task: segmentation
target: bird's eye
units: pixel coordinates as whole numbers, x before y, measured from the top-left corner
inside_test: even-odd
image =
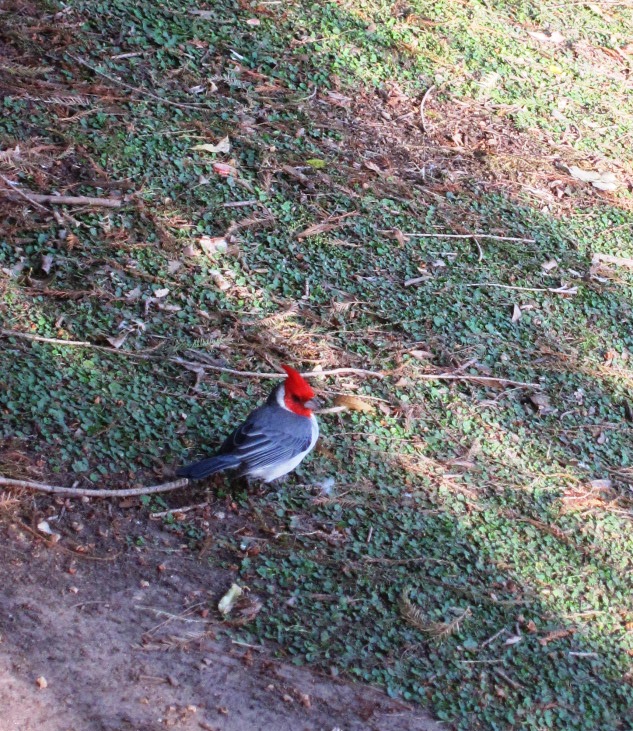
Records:
[[[301,400],[297,395],[293,395],[292,397],[293,401],[297,402],[297,403],[301,402]]]

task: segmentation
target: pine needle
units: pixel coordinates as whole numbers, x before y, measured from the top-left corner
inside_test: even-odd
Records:
[[[449,622],[437,622],[428,619],[420,607],[414,605],[409,598],[408,593],[408,589],[404,589],[401,595],[399,608],[401,615],[409,625],[427,634],[433,639],[441,641],[459,631],[462,623],[472,615],[472,611],[470,607],[466,607],[455,619]]]
[[[5,71],[15,76],[30,77],[42,76],[53,71],[53,67],[41,66],[31,67],[13,63],[8,63],[0,63],[0,71]]]
[[[53,104],[61,106],[82,106],[87,107],[92,106],[93,101],[90,97],[84,96],[64,96],[42,97],[37,97],[29,95],[25,95],[23,98],[32,101],[36,101],[48,104]]]

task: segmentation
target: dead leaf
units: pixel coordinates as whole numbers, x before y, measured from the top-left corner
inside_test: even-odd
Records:
[[[565,629],[555,630],[549,633],[543,637],[539,639],[539,645],[546,646],[549,642],[566,637],[575,633],[576,630],[574,628]]]
[[[181,261],[175,260],[171,260],[169,261],[168,262],[168,272],[169,274],[173,274],[176,272],[183,266]]]
[[[191,244],[185,246],[182,252],[184,256],[191,257],[195,257],[199,255],[199,253],[195,247]]]
[[[544,272],[548,273],[558,267],[558,263],[555,259],[551,259],[541,264],[541,268]]]
[[[392,230],[391,234],[396,241],[397,241],[400,246],[405,246],[407,239],[403,233],[400,229],[396,228]]]
[[[170,290],[167,288],[163,288],[157,290],[153,292],[153,296],[158,299],[164,298],[168,295]]]
[[[451,139],[455,144],[458,148],[460,148],[464,146],[464,135],[461,131],[457,130],[456,130],[451,137]]]
[[[137,287],[127,293],[126,298],[127,300],[132,301],[136,300],[137,299],[141,296],[141,288],[137,286]]]
[[[235,606],[236,610],[236,617],[231,624],[240,626],[248,623],[254,620],[254,619],[263,607],[263,602],[255,596],[250,595],[247,597],[243,597],[238,600]]]
[[[448,460],[444,463],[448,466],[455,467],[460,467],[466,470],[473,469],[477,464],[471,459],[469,459],[469,455],[463,455],[465,456],[455,458]]]
[[[549,34],[539,31],[528,31],[529,35],[536,40],[543,42],[547,42],[551,43],[558,44],[565,42],[566,38],[556,30]]]
[[[600,8],[597,4],[593,3],[587,3],[586,6],[589,9],[597,15],[603,18],[608,18],[609,16],[604,12],[602,8]]]
[[[50,536],[57,535],[50,527],[48,521],[42,519],[37,525],[38,530],[45,534]]]
[[[626,267],[629,268],[633,268],[633,258],[613,256],[608,254],[594,253],[592,257],[592,265],[598,265],[603,262]]]
[[[42,255],[42,260],[41,267],[43,271],[47,274],[49,274],[53,264],[54,258],[52,254]]]
[[[508,646],[509,645],[513,645],[518,643],[522,641],[522,636],[518,635],[514,635],[505,640],[504,645]]]
[[[335,106],[343,107],[345,108],[351,106],[352,100],[351,98],[337,92],[333,91],[327,91],[326,95],[331,103]]]
[[[343,395],[335,397],[334,404],[336,406],[343,406],[348,409],[354,411],[358,411],[368,413],[374,411],[374,406],[371,404],[356,396],[350,395]]]
[[[297,239],[305,238],[327,232],[338,228],[338,224],[328,223],[322,223],[318,224],[314,224],[298,234],[297,235]]]
[[[223,596],[218,604],[218,609],[221,614],[226,615],[232,610],[236,602],[244,593],[242,588],[234,582],[227,593]]]
[[[208,256],[212,257],[218,254],[225,253],[228,249],[228,243],[224,237],[217,237],[203,236],[197,241],[202,249]]]
[[[512,322],[516,322],[520,319],[522,315],[522,311],[520,307],[516,304],[515,303],[513,307]]]
[[[555,409],[551,406],[549,398],[546,394],[540,393],[535,393],[530,395],[530,399],[531,403],[535,406],[539,414],[544,415],[554,413]]]
[[[590,183],[599,190],[610,191],[616,190],[619,186],[619,182],[613,172],[601,172],[582,169],[576,166],[570,166],[568,169],[571,176],[576,179],[581,181]]]
[[[424,350],[415,349],[408,352],[413,357],[419,360],[423,360],[434,357],[432,352]]]
[[[375,163],[371,161],[365,161],[363,164],[366,169],[373,171],[380,175],[383,175],[383,170]]]
[[[106,339],[115,349],[119,349],[123,345],[130,332],[126,331],[117,337],[106,337]]]
[[[619,187],[617,181],[605,180],[600,180],[592,182],[593,187],[603,191],[614,191]]]
[[[288,165],[283,165],[281,168],[282,170],[292,177],[296,179],[305,185],[312,185],[312,181],[308,177],[302,173],[296,168]]]
[[[619,49],[614,49],[602,46],[596,46],[600,51],[614,60],[620,63],[627,61],[622,55]]]
[[[254,27],[260,26],[261,22],[258,18],[254,18],[250,18],[245,21],[247,25]]]
[[[213,153],[228,153],[232,149],[228,135],[220,140],[215,145],[210,143],[205,143],[193,146],[190,149],[194,151],[203,151]]]
[[[602,479],[595,479],[590,481],[589,484],[593,489],[600,490],[607,490],[611,489],[612,485],[612,481],[608,478],[604,478]]]
[[[238,173],[237,169],[233,166],[223,163],[217,162],[213,162],[212,168],[214,172],[222,177],[228,177],[230,176],[237,177]]]

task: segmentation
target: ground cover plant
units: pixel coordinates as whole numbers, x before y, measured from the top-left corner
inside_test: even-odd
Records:
[[[211,543],[194,511],[185,523],[171,524],[208,561],[228,568],[262,600],[253,616],[230,632],[285,658],[374,683],[462,729],[612,729],[632,727],[631,486],[633,482],[632,176],[630,75],[633,61],[633,10],[629,3],[355,1],[332,3],[69,2],[61,6],[16,0],[3,3],[0,39],[0,161],[1,475],[92,487],[158,483],[175,466],[215,445],[267,392],[271,382],[212,369],[271,372],[281,362],[321,369],[348,367],[374,372],[325,377],[315,383],[327,398],[355,395],[354,410],[321,417],[323,444],[288,484],[259,493],[220,479],[199,490],[227,500],[245,521],[238,536],[216,525]],[[34,197],[55,193],[101,199],[64,206]]]

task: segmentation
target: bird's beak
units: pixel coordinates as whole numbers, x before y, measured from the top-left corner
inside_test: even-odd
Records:
[[[317,411],[321,408],[321,404],[318,399],[314,398],[313,398],[305,402],[304,401],[304,406],[308,409],[313,411]]]

